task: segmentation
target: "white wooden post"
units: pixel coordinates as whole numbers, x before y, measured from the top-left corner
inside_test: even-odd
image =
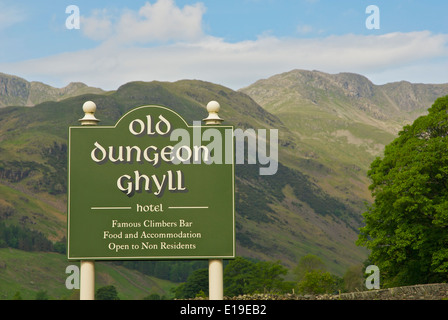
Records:
[[[95,294],[95,261],[91,260],[82,260],[80,263],[80,300],[94,300]]]
[[[209,300],[223,300],[223,259],[209,259]],[[220,125],[224,120],[220,118],[218,114],[220,109],[219,103],[215,101],[210,101],[207,106],[207,110],[209,114],[207,118],[203,120],[206,125]]]
[[[223,300],[223,260],[219,259],[209,260],[209,300]]]
[[[94,300],[95,288],[95,260],[82,260],[80,263],[80,300]],[[85,114],[84,118],[79,120],[82,126],[92,125],[96,125],[100,121],[95,118],[94,114],[96,110],[96,106],[94,102],[88,100],[83,106],[83,110]]]

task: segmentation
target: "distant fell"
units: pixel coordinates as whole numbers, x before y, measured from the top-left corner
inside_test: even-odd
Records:
[[[352,73],[346,73],[330,74],[318,71],[294,70],[276,75],[266,79],[260,80],[249,86],[240,90],[251,97],[264,108],[275,114],[291,104],[298,105],[315,105],[317,110],[323,110],[338,117],[377,125],[381,122],[389,122],[385,129],[395,134],[404,122],[414,121],[415,117],[424,113],[438,97],[448,94],[448,84],[415,84],[405,81],[390,83],[382,85],[376,85],[364,76]]]
[[[280,260],[287,266],[293,267],[301,256],[311,253],[321,256],[335,273],[344,274],[346,266],[361,262],[365,256],[365,249],[355,247],[354,240],[360,222],[359,213],[317,186],[312,178],[304,174],[298,169],[292,169],[287,165],[301,161],[294,156],[296,151],[292,133],[279,118],[262,108],[246,94],[215,84],[197,80],[184,80],[175,82],[133,82],[124,84],[115,91],[104,94],[86,94],[54,102],[44,102],[32,108],[22,107],[8,107],[0,109],[0,185],[5,191],[0,213],[5,216],[8,224],[21,224],[30,229],[39,231],[55,240],[60,240],[65,231],[66,225],[65,213],[67,184],[67,135],[69,126],[79,125],[78,120],[83,115],[82,106],[85,101],[94,101],[97,106],[96,117],[101,120],[100,126],[113,125],[129,110],[143,105],[154,104],[168,107],[183,117],[189,125],[207,116],[206,104],[213,99],[221,104],[220,116],[226,124],[241,129],[277,129],[279,138],[278,172],[271,176],[260,176],[258,165],[241,164],[235,165],[235,202],[237,255],[264,260]],[[45,206],[50,207],[54,213],[50,217]]]
[[[437,97],[448,95],[448,85],[423,85],[404,82],[376,86],[364,76],[351,73],[329,74],[316,71],[294,70],[259,81],[248,87],[237,91],[215,84],[198,80],[183,80],[175,82],[132,82],[124,84],[114,91],[87,92],[92,88],[75,83],[61,89],[56,89],[41,83],[27,82],[17,77],[4,75],[4,82],[0,82],[0,98],[11,99],[7,104],[13,106],[0,108],[0,215],[8,224],[19,225],[42,232],[51,240],[61,240],[66,231],[67,149],[68,126],[79,125],[78,121],[83,115],[82,106],[85,101],[94,101],[97,106],[96,116],[101,120],[100,126],[114,125],[125,113],[136,107],[151,104],[169,107],[180,115],[190,124],[206,117],[208,101],[217,100],[221,106],[220,115],[226,124],[242,129],[277,129],[279,134],[278,172],[271,176],[259,176],[258,166],[246,164],[235,166],[235,198],[237,255],[264,260],[279,260],[289,267],[295,266],[301,257],[307,254],[313,254],[323,259],[331,271],[342,276],[349,266],[361,264],[367,256],[366,250],[355,245],[358,229],[363,224],[361,214],[365,209],[365,203],[371,200],[366,173],[370,164],[396,136],[403,125],[411,122],[429,108]],[[40,99],[54,99],[37,104],[34,108],[19,106],[23,100],[30,106]],[[71,94],[75,96],[68,98],[62,98]]]
[[[352,73],[330,74],[318,71],[293,70],[258,81],[239,91],[248,95],[263,108],[278,118],[292,134],[289,138],[295,146],[294,157],[287,164],[313,177],[325,191],[332,195],[345,200],[364,210],[364,201],[370,201],[369,182],[366,174],[372,161],[381,156],[385,146],[395,138],[404,125],[412,123],[417,117],[424,115],[438,97],[448,95],[448,84],[415,84],[404,81],[380,85],[376,85],[364,76]]]
[[[105,92],[102,89],[90,87],[83,83],[79,82],[73,82],[62,88],[55,88],[49,85],[39,82],[30,82],[22,78],[16,76],[0,73],[0,107],[13,106],[26,106],[31,107],[47,101],[58,101],[75,96],[91,93],[100,94]]]

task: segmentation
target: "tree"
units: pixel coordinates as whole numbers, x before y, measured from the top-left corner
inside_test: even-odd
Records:
[[[237,257],[229,263],[224,270],[224,294],[227,296],[235,296],[245,294],[251,294],[257,292],[267,292],[282,291],[287,284],[284,281],[282,277],[287,274],[288,269],[281,265],[279,261],[274,262],[266,261],[253,262],[243,257]]]
[[[248,293],[252,290],[250,287],[253,281],[254,269],[254,263],[242,257],[237,257],[228,264],[224,270],[224,294],[227,296],[236,296]]]
[[[197,295],[201,293],[201,291],[208,295],[208,269],[198,269],[193,272],[188,278],[186,282],[182,284],[175,289],[175,298],[180,299],[186,299],[193,298]]]
[[[143,300],[162,300],[162,299],[159,294],[155,293],[153,293],[143,298]]]
[[[436,282],[446,282],[448,278],[448,116],[448,96],[436,100],[427,115],[419,117],[412,125],[405,126],[396,139],[385,148],[383,159],[377,158],[372,162],[368,175],[372,182],[369,187],[375,200],[363,215],[365,219],[365,226],[361,228],[357,244],[365,246],[370,250],[370,260],[380,268],[382,281],[386,286]]]
[[[111,285],[107,286],[105,286],[98,289],[97,290],[95,294],[95,300],[120,300],[115,286]]]
[[[342,279],[335,276],[326,271],[326,266],[322,259],[312,254],[307,254],[300,259],[298,264],[293,271],[295,274],[298,282],[297,286],[299,293],[313,294],[334,293],[342,284]]]
[[[323,263],[322,259],[312,254],[307,254],[300,259],[298,264],[294,270],[293,271],[297,278],[298,283],[299,282],[303,280],[307,272],[313,271],[315,270],[326,271],[326,267],[324,261]]]
[[[344,287],[348,292],[351,292],[365,290],[365,285],[364,272],[363,265],[353,265],[355,266],[350,266],[345,273],[343,277]]]
[[[275,262],[267,261],[261,261],[256,264],[255,273],[253,278],[258,281],[254,281],[256,291],[263,292],[267,292],[282,291],[286,285],[282,276],[284,276],[288,273],[288,269],[281,265],[279,260]]]
[[[65,235],[61,240],[55,243],[54,244],[53,249],[54,247],[54,251],[62,254],[66,254],[66,240]]]
[[[325,272],[321,270],[316,269],[312,270],[306,272],[302,280],[298,284],[298,289],[300,293],[311,294],[318,294],[331,293],[334,291],[336,280],[329,272]]]

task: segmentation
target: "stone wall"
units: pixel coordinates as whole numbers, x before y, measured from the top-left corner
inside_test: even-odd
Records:
[[[409,286],[391,288],[349,293],[344,293],[333,295],[326,294],[324,295],[307,295],[287,294],[283,295],[267,294],[244,295],[225,299],[230,300],[448,300],[448,283],[443,283],[439,284],[428,284]]]
[[[344,300],[441,300],[443,299],[448,300],[448,283],[443,283],[441,284],[429,284],[409,286],[391,288],[351,293],[346,293],[340,294],[338,298]]]

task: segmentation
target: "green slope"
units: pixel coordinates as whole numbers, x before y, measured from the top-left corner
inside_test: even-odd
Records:
[[[99,95],[91,94],[71,98],[58,102],[45,102],[32,108],[12,107],[0,109],[0,183],[18,191],[52,204],[61,214],[65,214],[67,127],[76,124],[83,115],[82,106],[85,101],[92,100],[97,106],[96,116],[101,120],[100,125],[112,125],[128,110],[142,105],[156,104],[170,107],[184,117],[189,124],[207,117],[206,104],[214,99],[221,104],[220,116],[225,119],[224,124],[230,124],[242,129],[279,129],[279,158],[280,164],[278,175],[259,177],[257,167],[237,165],[236,198],[237,255],[241,255],[268,260],[281,260],[287,267],[294,267],[303,255],[314,253],[322,258],[333,272],[342,275],[349,265],[361,263],[366,256],[366,251],[354,245],[361,212],[349,202],[344,203],[321,189],[311,169],[315,168],[316,174],[322,175],[322,164],[301,154],[303,146],[288,126],[287,119],[283,120],[262,108],[246,94],[221,86],[201,81],[179,81],[174,83],[154,82],[135,82],[126,84],[115,91]],[[62,234],[66,227],[62,224],[42,231],[48,234]],[[19,213],[31,218],[34,210],[32,205]],[[11,192],[3,198],[11,206],[16,206]],[[25,222],[25,226],[32,228],[41,228],[36,225]],[[7,218],[8,223],[18,223],[12,218]],[[301,173],[304,169],[308,169],[308,176]]]
[[[259,81],[239,91],[246,93],[264,108],[278,117],[293,134],[291,138],[297,146],[295,156],[296,161],[288,164],[313,176],[326,191],[363,211],[363,201],[370,201],[370,193],[367,188],[369,182],[366,178],[366,173],[375,157],[381,156],[385,146],[393,140],[401,128],[426,112],[438,96],[448,95],[448,84],[435,85],[413,84],[406,82],[393,83],[379,86],[375,85],[363,76],[349,73],[329,74],[317,71],[294,70]]]
[[[79,290],[74,289],[70,290],[66,287],[66,280],[72,273],[66,273],[66,268],[71,265],[75,265],[79,267],[79,263],[67,262],[65,255],[54,253],[28,252],[3,247],[0,251],[0,300],[11,300],[18,291],[23,300],[34,300],[38,292],[45,291],[51,300],[79,299]],[[171,296],[170,289],[178,285],[171,282],[150,277],[124,267],[105,262],[95,262],[95,288],[112,285],[116,287],[120,300],[138,300],[154,293],[170,298]]]
[[[34,194],[24,187],[3,181],[0,184],[0,222],[5,222],[10,225],[26,226],[28,228],[42,233],[50,240],[54,242],[62,239],[66,233],[66,217],[64,208],[62,202],[44,193],[39,195]]]

